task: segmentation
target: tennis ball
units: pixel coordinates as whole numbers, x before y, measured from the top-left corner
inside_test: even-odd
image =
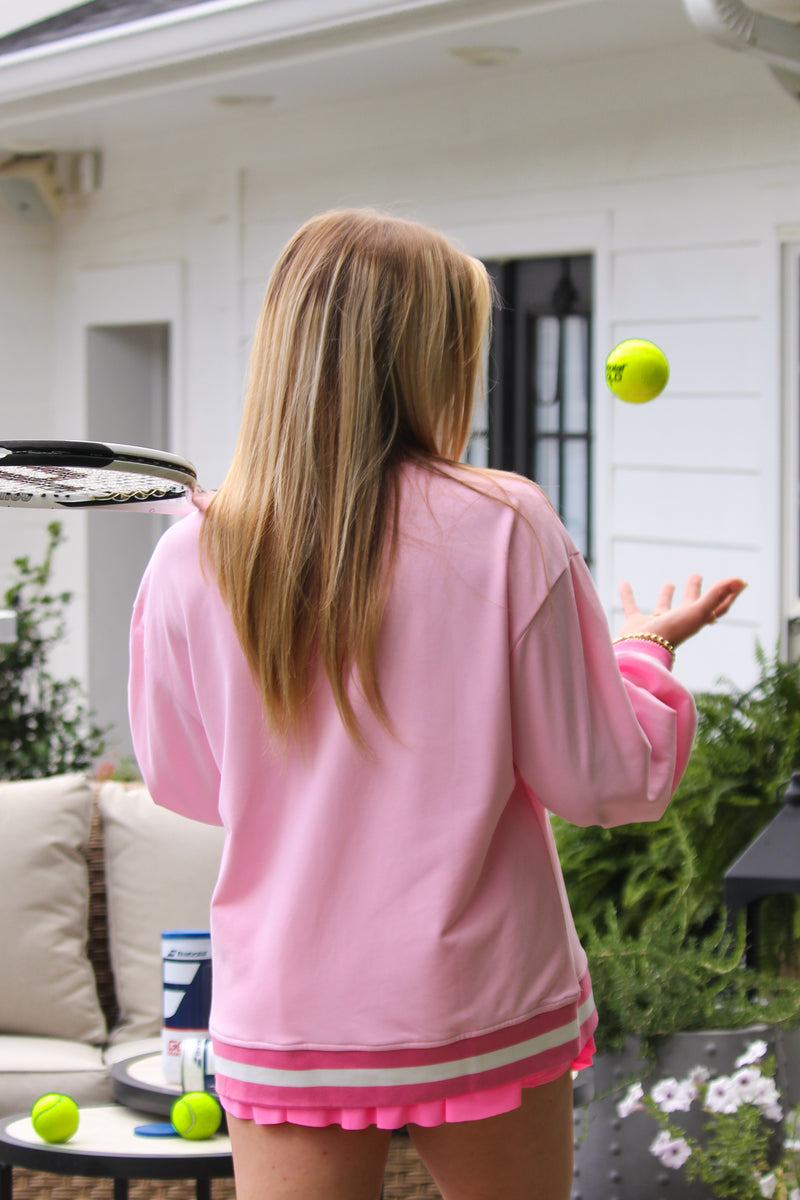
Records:
[[[211,1137],[218,1129],[222,1120],[222,1110],[216,1098],[205,1092],[189,1092],[181,1096],[173,1105],[171,1111],[171,1121],[175,1129],[182,1137],[192,1140],[199,1140]]]
[[[666,357],[659,347],[649,341],[638,339],[631,339],[619,343],[608,356],[606,362],[606,381],[610,390],[622,400],[633,403],[643,403],[651,400],[662,392],[669,378],[669,366]]]
[[[63,1094],[51,1093],[40,1097],[34,1104],[31,1111],[31,1117],[34,1130],[47,1143],[60,1143],[68,1141],[77,1131],[79,1124],[79,1108],[71,1097]]]

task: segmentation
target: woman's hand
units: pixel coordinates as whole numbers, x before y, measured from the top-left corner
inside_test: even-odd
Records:
[[[200,512],[205,512],[209,505],[213,497],[214,493],[205,491],[197,486],[191,493],[191,501]]]
[[[647,632],[658,634],[676,647],[727,612],[737,597],[747,585],[741,579],[731,578],[720,581],[702,593],[702,576],[693,573],[688,579],[682,600],[675,608],[671,607],[675,589],[672,583],[664,584],[660,590],[655,610],[649,615],[641,613],[635,601],[629,582],[622,582],[619,589],[626,620],[617,637],[622,637]]]

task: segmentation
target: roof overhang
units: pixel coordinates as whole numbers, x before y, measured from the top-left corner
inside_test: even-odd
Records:
[[[749,52],[757,55],[776,68],[800,72],[800,26],[794,21],[771,15],[767,12],[759,11],[740,0],[683,0],[685,9],[695,25],[702,33],[728,48]],[[800,21],[800,4],[798,4],[798,17]]]
[[[195,7],[183,8],[3,55],[0,73],[0,106],[70,94],[92,100],[117,87],[157,87],[161,81],[188,82],[199,77],[231,77],[258,64],[333,52],[345,45],[388,40],[415,32],[485,25],[500,18],[594,4],[600,0],[505,0],[487,5],[485,0],[214,0]]]

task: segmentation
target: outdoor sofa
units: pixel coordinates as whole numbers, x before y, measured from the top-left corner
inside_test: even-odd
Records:
[[[110,1066],[121,1058],[159,1050],[162,1005],[160,932],[166,928],[208,928],[209,904],[221,854],[223,830],[187,820],[155,805],[143,784],[96,783],[79,774],[0,785],[0,1117],[28,1111],[36,1097],[53,1090],[70,1094],[80,1105],[103,1104],[112,1100]],[[65,1177],[14,1169],[14,1200],[112,1200],[111,1180]],[[439,1195],[406,1136],[393,1137],[384,1190],[384,1200],[432,1200]],[[131,1182],[129,1200],[189,1200],[195,1195],[192,1182]],[[212,1187],[213,1200],[231,1200],[234,1181],[217,1180]]]

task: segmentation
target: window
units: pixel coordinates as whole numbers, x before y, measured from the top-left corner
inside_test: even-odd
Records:
[[[487,263],[500,299],[494,314],[494,330],[489,357],[486,411],[478,416],[468,455],[468,461],[514,471],[534,479],[545,491],[587,561],[591,564],[592,495],[591,330],[592,261],[590,255]]]

